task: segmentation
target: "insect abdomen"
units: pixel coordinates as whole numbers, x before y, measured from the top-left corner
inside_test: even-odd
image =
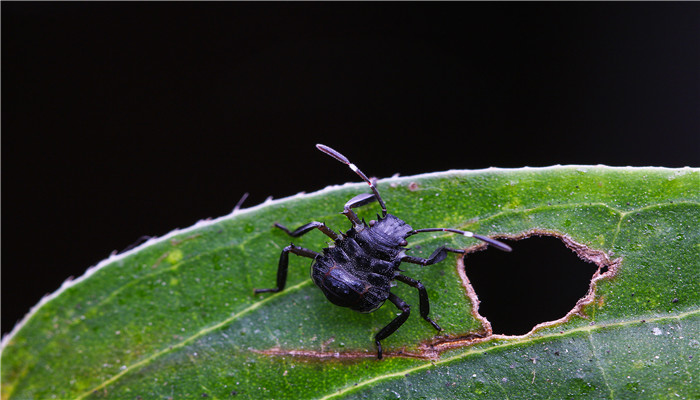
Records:
[[[316,260],[313,264],[311,274],[315,283],[324,293],[329,301],[339,306],[347,307],[360,312],[371,312],[380,307],[389,296],[390,284],[394,277],[393,263],[370,258],[352,239],[348,238],[336,243],[336,246],[325,250],[324,255]]]

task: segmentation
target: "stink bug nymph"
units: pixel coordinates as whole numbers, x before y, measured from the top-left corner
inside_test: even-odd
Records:
[[[429,317],[430,308],[427,291],[421,282],[401,274],[399,267],[402,261],[425,266],[437,263],[445,259],[448,252],[464,254],[464,250],[440,246],[427,259],[406,255],[407,238],[418,233],[439,231],[456,233],[481,240],[503,251],[512,251],[509,246],[496,240],[470,232],[449,228],[433,228],[415,229],[394,215],[388,214],[386,206],[373,182],[342,154],[325,145],[317,144],[318,149],[345,164],[368,184],[372,192],[355,196],[346,203],[342,212],[352,223],[352,227],[345,233],[336,233],[321,222],[313,221],[292,231],[279,224],[274,225],[293,237],[299,237],[316,228],[333,240],[334,244],[320,253],[291,244],[284,248],[279,259],[277,275],[277,287],[268,289],[255,289],[255,293],[283,291],[286,285],[289,252],[312,259],[311,278],[333,304],[364,313],[374,312],[388,300],[402,312],[374,336],[378,359],[382,358],[381,341],[395,332],[409,318],[410,306],[390,291],[393,281],[397,280],[417,289],[420,301],[419,308],[420,315],[438,331],[443,329]],[[382,211],[382,216],[366,225],[351,209],[378,201]]]

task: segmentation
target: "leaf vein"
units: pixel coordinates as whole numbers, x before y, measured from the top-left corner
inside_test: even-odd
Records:
[[[600,371],[604,382],[610,394],[610,399],[614,399],[615,397],[614,391],[611,386],[605,370],[602,366],[600,362],[600,358],[593,340],[592,334],[590,330],[587,333],[588,340],[591,347],[592,354],[595,358],[597,367]]]

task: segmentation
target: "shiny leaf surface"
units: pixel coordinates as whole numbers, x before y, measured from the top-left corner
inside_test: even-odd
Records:
[[[372,338],[398,311],[389,303],[369,315],[331,305],[309,279],[310,259],[291,256],[287,289],[281,293],[253,295],[253,289],[274,286],[278,257],[291,238],[271,226],[275,221],[294,228],[315,219],[340,232],[351,226],[338,212],[349,198],[368,190],[365,184],[351,184],[267,203],[152,240],[127,253],[111,257],[43,301],[2,343],[2,399],[61,398],[277,398],[524,398],[700,398],[698,357],[700,349],[700,171],[696,169],[626,168],[575,166],[511,170],[455,171],[383,180],[377,185],[390,211],[416,228],[451,227],[499,237],[520,237],[536,233],[560,236],[610,264],[598,273],[591,296],[581,301],[577,313],[518,337],[493,336],[476,311],[456,255],[432,267],[405,265],[404,273],[425,283],[431,300],[431,316],[446,330],[439,334],[414,311],[404,326],[383,342],[388,357],[378,362]],[[453,234],[433,233],[410,237],[410,255],[426,257],[440,244],[471,249],[478,241]],[[328,239],[318,231],[293,240],[295,244],[318,250],[328,245]],[[414,288],[399,284],[392,290],[418,310],[418,297]],[[371,220],[378,210],[376,204],[363,207],[360,216]]]

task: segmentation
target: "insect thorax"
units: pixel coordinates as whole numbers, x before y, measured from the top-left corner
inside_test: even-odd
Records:
[[[347,232],[348,237],[355,239],[359,245],[374,257],[389,261],[394,261],[401,255],[404,250],[405,239],[408,234],[413,228],[404,221],[393,215],[388,214],[383,218],[378,217],[377,221],[370,226],[365,225],[362,230],[354,228]]]

